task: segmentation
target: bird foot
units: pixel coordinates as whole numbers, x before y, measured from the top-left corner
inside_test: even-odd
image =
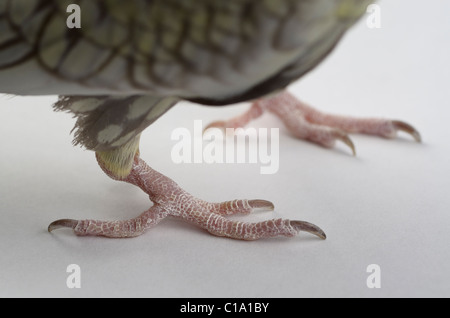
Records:
[[[172,180],[149,167],[137,154],[134,160],[131,172],[127,177],[122,180],[137,186],[147,193],[154,205],[139,216],[130,220],[114,221],[80,220],[63,219],[52,222],[48,228],[49,232],[62,227],[72,228],[75,234],[82,236],[88,235],[118,238],[133,237],[140,235],[167,217],[173,217],[185,220],[207,230],[212,234],[236,239],[251,240],[279,236],[293,237],[301,231],[309,232],[323,239],[327,238],[325,233],[317,226],[307,222],[282,219],[276,219],[254,223],[241,222],[227,219],[226,216],[238,214],[247,214],[257,211],[269,211],[274,209],[274,205],[270,202],[265,200],[237,200],[218,203],[210,203],[194,197],[182,189]],[[109,176],[116,179],[109,171],[102,167]]]
[[[307,140],[325,147],[330,148],[334,146],[337,141],[341,141],[349,147],[354,155],[356,155],[356,149],[353,142],[348,135],[350,133],[359,133],[377,136],[391,139],[396,137],[399,131],[407,133],[413,137],[416,142],[421,142],[421,137],[418,131],[412,126],[402,121],[385,119],[371,118],[358,118],[327,114],[319,111],[300,101],[286,91],[277,95],[255,101],[247,112],[241,115],[226,121],[217,121],[212,123],[205,128],[205,131],[210,128],[220,128],[222,129],[243,127],[251,121],[257,118],[267,111],[272,113],[281,119],[291,134],[297,138]]]

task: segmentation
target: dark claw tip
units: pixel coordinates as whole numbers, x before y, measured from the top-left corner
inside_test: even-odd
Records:
[[[77,220],[67,219],[61,219],[53,222],[48,226],[48,232],[51,232],[56,229],[64,227],[74,229],[76,226],[78,222]]]
[[[273,211],[274,209],[274,205],[272,202],[264,200],[259,200],[259,199],[257,200],[249,200],[248,202],[251,207],[256,211]]]
[[[409,124],[402,121],[394,120],[396,121],[392,121],[392,123],[394,127],[397,131],[402,131],[409,134],[414,138],[416,142],[420,143],[422,142],[422,138],[420,134],[414,127]]]
[[[319,237],[320,238],[324,240],[326,239],[326,235],[324,231],[317,226],[311,223],[303,221],[290,221],[291,226],[292,226],[298,231],[303,231],[308,232]]]
[[[338,131],[336,137],[337,140],[339,140],[345,144],[351,149],[353,156],[357,157],[356,156],[356,149],[354,144],[350,137],[346,133],[342,131]]]
[[[225,130],[226,125],[225,121],[217,121],[210,123],[203,131],[203,136],[207,130],[211,128],[218,128],[223,130],[224,132]]]

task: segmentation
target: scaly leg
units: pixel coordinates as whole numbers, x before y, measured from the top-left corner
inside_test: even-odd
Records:
[[[326,239],[325,233],[318,227],[307,222],[278,219],[255,223],[248,223],[229,220],[223,216],[240,213],[247,214],[257,210],[273,210],[273,203],[263,200],[237,200],[218,203],[210,203],[194,197],[182,189],[172,180],[149,167],[139,156],[137,151],[130,172],[126,177],[121,178],[106,168],[102,158],[97,154],[98,161],[103,170],[113,179],[127,182],[137,186],[147,193],[154,204],[151,208],[136,218],[122,221],[73,220],[67,219],[57,220],[49,225],[49,231],[62,227],[69,227],[78,235],[92,235],[118,238],[123,237],[134,237],[140,235],[147,229],[157,224],[166,217],[172,217],[179,218],[197,225],[215,235],[238,239],[249,240],[279,236],[294,236],[301,231],[309,232],[323,239]]]
[[[212,127],[223,128],[233,128],[244,127],[252,120],[257,118],[267,111],[272,113],[281,119],[287,128],[295,137],[313,142],[328,148],[333,147],[336,141],[340,140],[349,146],[355,155],[355,148],[347,133],[360,133],[378,136],[386,138],[395,138],[398,131],[402,131],[412,135],[417,142],[421,142],[421,137],[418,131],[410,125],[401,121],[395,120],[372,118],[358,118],[327,114],[319,111],[300,101],[286,91],[276,95],[255,101],[247,112],[241,115],[226,121],[216,121],[207,126],[205,130]]]

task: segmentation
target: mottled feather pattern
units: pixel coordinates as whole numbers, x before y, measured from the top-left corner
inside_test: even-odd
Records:
[[[74,145],[82,145],[90,150],[100,151],[104,151],[120,147],[129,142],[143,131],[147,127],[168,110],[177,103],[177,99],[151,96],[61,96],[54,106],[55,110],[60,111],[67,111],[72,113],[78,118],[75,126],[74,141]]]
[[[211,105],[222,105],[254,99],[285,87],[318,64],[333,48],[348,28],[362,15],[369,0],[149,0],[0,0],[0,87],[4,93],[21,94],[57,94],[61,96],[55,106],[57,110],[71,111],[77,118],[74,143],[95,151],[107,151],[127,144],[180,99]],[[67,5],[77,3],[82,9],[80,29],[66,27]]]
[[[302,64],[301,69],[295,72],[296,76],[309,70],[329,52],[330,48],[316,45],[335,28],[340,32],[326,41],[331,48],[356,18],[351,15],[342,14],[344,3],[362,3],[357,7],[362,8],[370,1],[362,0],[235,0],[220,1],[200,0],[134,0],[130,1],[112,0],[2,0],[0,6],[0,72],[28,63],[28,70],[34,74],[41,72],[48,77],[48,84],[39,86],[32,94],[87,95],[119,94],[142,95],[148,93],[202,101],[209,104],[224,104],[251,98],[245,93],[270,80],[272,85],[264,85],[264,89],[279,89],[286,85],[285,81],[277,85],[280,72],[293,67],[299,59],[308,61],[308,65]],[[66,28],[67,6],[76,2],[82,9],[80,30]],[[27,85],[36,85],[30,77],[30,82],[24,82],[22,86],[2,83],[8,93],[27,94]],[[310,51],[311,46],[324,48],[320,51]],[[289,83],[297,78],[290,78]]]

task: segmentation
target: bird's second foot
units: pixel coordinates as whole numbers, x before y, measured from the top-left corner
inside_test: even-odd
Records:
[[[247,112],[234,118],[224,121],[216,121],[207,126],[205,130],[212,127],[225,129],[226,128],[236,128],[243,127],[266,112],[272,113],[281,119],[291,134],[297,138],[307,140],[325,147],[330,148],[334,146],[337,140],[346,144],[352,151],[353,155],[356,155],[356,150],[354,144],[348,134],[353,133],[358,133],[372,135],[391,139],[396,137],[398,132],[402,131],[412,136],[417,142],[421,142],[421,137],[418,131],[412,126],[402,121],[396,120],[373,118],[358,118],[347,116],[334,115],[321,112],[302,102],[286,91],[276,95],[255,101]]]

